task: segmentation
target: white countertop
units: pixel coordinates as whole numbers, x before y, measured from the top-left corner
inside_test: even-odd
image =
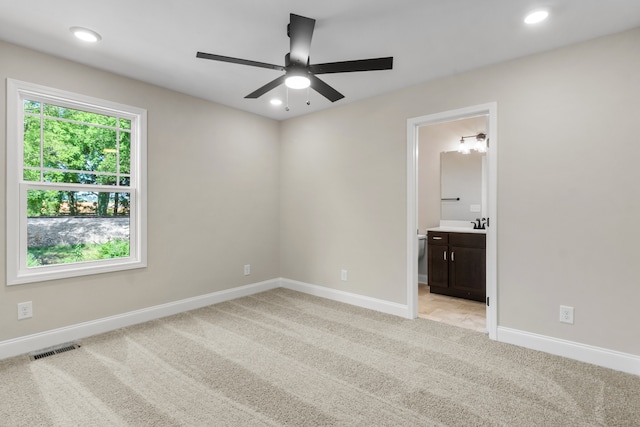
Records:
[[[438,226],[440,227],[435,227],[427,229],[427,231],[451,232],[465,233],[469,233],[486,234],[487,230],[485,229],[474,229],[470,227],[469,228],[465,227],[445,226]]]

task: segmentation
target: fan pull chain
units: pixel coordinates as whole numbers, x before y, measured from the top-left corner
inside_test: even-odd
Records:
[[[289,94],[288,87],[286,87],[286,100],[285,111],[290,111],[289,104]]]
[[[310,89],[311,88],[307,87],[307,99],[306,103],[309,107],[310,103],[310,101],[309,97],[310,93]]]

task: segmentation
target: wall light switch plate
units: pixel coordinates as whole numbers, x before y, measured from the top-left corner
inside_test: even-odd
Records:
[[[251,274],[251,268],[250,264],[246,264],[245,266],[244,264],[244,275],[246,276]]]
[[[341,272],[341,280],[343,281],[347,281],[348,279],[348,271],[346,269],[342,269]]]

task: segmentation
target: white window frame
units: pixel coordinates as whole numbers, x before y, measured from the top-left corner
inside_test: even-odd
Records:
[[[7,183],[6,198],[6,243],[7,285],[13,285],[147,267],[146,223],[147,197],[146,184],[147,167],[146,150],[147,111],[143,109],[31,83],[7,78],[7,142],[6,179]],[[24,181],[23,176],[24,110],[23,103],[24,99],[49,103],[74,109],[123,118],[131,121],[131,150],[130,187],[91,185],[92,191],[126,192],[131,193],[130,214],[130,256],[84,262],[50,265],[27,269],[27,190],[34,187],[68,191],[70,185],[62,183],[48,183]]]

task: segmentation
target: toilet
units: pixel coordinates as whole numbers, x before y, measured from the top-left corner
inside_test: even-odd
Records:
[[[426,251],[426,243],[427,235],[422,234],[418,234],[419,244],[419,258],[417,259],[421,260],[424,258]]]

